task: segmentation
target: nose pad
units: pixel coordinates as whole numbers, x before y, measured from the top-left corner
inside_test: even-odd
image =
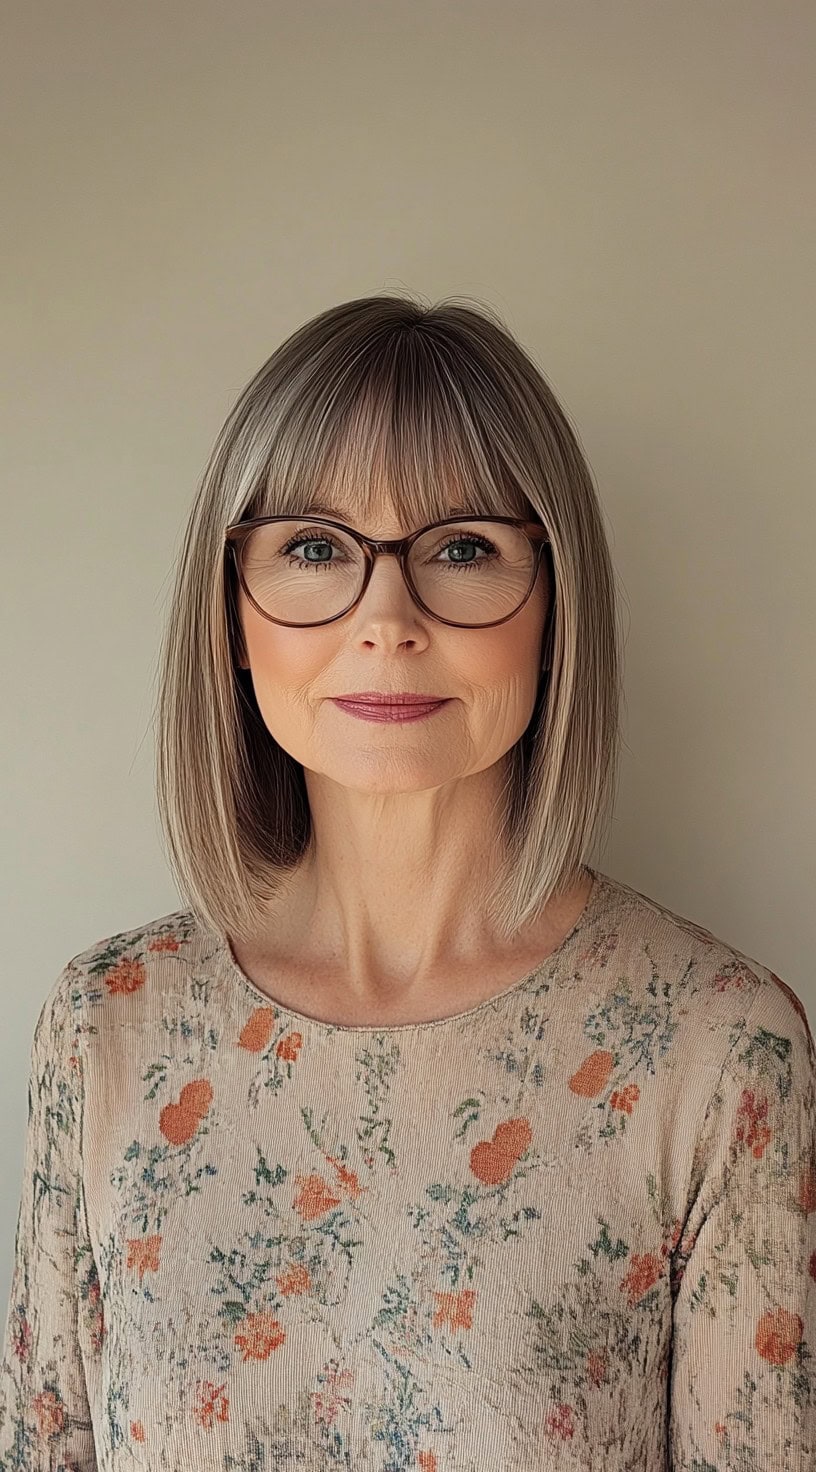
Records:
[[[410,587],[401,566],[399,558],[393,554],[380,554],[376,558],[362,599],[367,597],[375,580],[378,576],[380,568],[385,564],[390,563],[389,573],[392,580],[392,586],[402,590],[405,597],[417,608]]]
[[[386,618],[397,617],[413,621],[427,616],[414,597],[412,591],[400,566],[398,556],[391,554],[383,554],[376,558],[365,589],[355,608],[354,613],[359,615],[362,610],[362,617],[376,616],[375,611],[376,600],[383,591],[378,585],[375,589],[373,601],[369,599],[373,583],[379,572],[379,564],[387,558],[394,566],[389,570],[392,579],[396,580],[389,591],[387,586],[381,602],[377,607],[378,616]]]

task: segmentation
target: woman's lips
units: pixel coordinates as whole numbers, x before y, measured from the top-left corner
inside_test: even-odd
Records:
[[[423,719],[441,708],[448,703],[446,699],[436,701],[419,703],[389,703],[357,702],[336,698],[333,703],[348,713],[364,720],[384,722],[399,722]]]

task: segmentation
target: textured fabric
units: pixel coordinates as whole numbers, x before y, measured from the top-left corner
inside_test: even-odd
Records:
[[[621,883],[595,870],[593,890],[575,929],[535,971],[487,1002],[435,1022],[386,1027],[330,1025],[274,1003],[238,969],[227,943],[183,909],[99,942],[69,961],[44,1002],[33,1039],[24,1179],[0,1384],[0,1468],[36,1472],[164,1472],[403,1472],[662,1472],[812,1472],[816,1462],[816,1054],[801,999],[767,968]]]

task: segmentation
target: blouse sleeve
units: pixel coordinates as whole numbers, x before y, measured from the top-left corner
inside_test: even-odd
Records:
[[[87,1271],[89,1248],[83,1229],[84,1211],[80,1171],[82,1108],[81,1055],[72,999],[72,971],[70,961],[44,1002],[33,1033],[28,1084],[28,1114],[22,1189],[18,1213],[13,1269],[0,1368],[0,1469],[4,1472],[96,1472],[97,1464],[79,1336],[80,1280]]]
[[[669,1437],[671,1472],[813,1472],[816,1467],[816,1052],[804,1007],[791,988],[767,971],[746,1018],[738,1027],[704,1121],[695,1161],[695,1196],[675,1258]]]

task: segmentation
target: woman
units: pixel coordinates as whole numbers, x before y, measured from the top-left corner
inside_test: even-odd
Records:
[[[354,1472],[717,1469],[802,1472],[816,1459],[816,1059],[804,1008],[794,991],[760,963],[586,862],[613,793],[620,686],[613,571],[592,479],[572,429],[543,377],[491,311],[453,301],[431,308],[396,295],[344,302],[303,326],[276,351],[240,396],[213,449],[187,529],[163,655],[158,708],[158,793],[168,846],[186,907],[96,943],[69,961],[45,1000],[33,1041],[25,1171],[1,1380],[0,1468],[210,1472],[346,1468]]]

